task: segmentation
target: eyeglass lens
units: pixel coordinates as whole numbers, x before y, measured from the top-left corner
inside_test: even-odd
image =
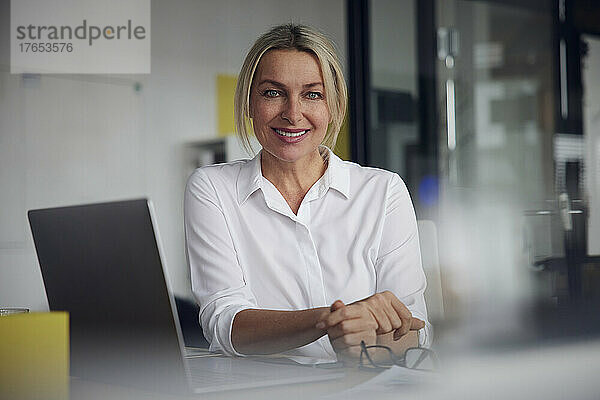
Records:
[[[414,349],[408,349],[405,354],[405,364],[407,368],[417,369],[424,370],[435,370],[435,361],[433,358],[431,353],[423,349],[416,348]]]

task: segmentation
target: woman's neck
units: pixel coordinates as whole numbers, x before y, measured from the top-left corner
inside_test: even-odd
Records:
[[[327,163],[323,158],[318,149],[316,151],[295,162],[289,162],[283,161],[264,151],[261,152],[261,161],[262,175],[273,184],[288,201],[288,197],[300,197],[300,201],[312,186],[325,172],[327,168]]]

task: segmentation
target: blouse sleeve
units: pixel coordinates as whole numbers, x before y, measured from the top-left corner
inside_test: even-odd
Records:
[[[198,169],[188,180],[184,197],[184,216],[186,255],[190,271],[192,290],[200,306],[200,320],[204,334],[209,343],[211,352],[220,350],[229,355],[242,356],[233,347],[231,339],[232,326],[235,315],[242,310],[256,307],[256,300],[246,282],[240,266],[227,223],[214,187],[207,175],[202,169]]]
[[[377,292],[389,290],[410,310],[413,316],[426,322],[426,326],[419,333],[419,346],[430,347],[432,339],[432,328],[428,321],[424,293],[426,286],[426,279],[422,266],[416,218],[411,199],[405,184],[397,174],[393,174],[392,178],[389,183],[382,237],[375,266],[377,277]]]

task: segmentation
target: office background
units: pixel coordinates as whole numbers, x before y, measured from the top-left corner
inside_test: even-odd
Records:
[[[189,168],[184,159],[187,143],[217,137],[217,97],[216,78],[218,74],[237,75],[245,53],[256,37],[273,24],[290,21],[309,23],[327,32],[345,54],[344,1],[319,1],[295,2],[263,1],[249,3],[245,1],[152,1],[151,6],[151,75],[29,75],[10,75],[9,51],[10,1],[4,0],[0,4],[2,32],[0,38],[0,172],[0,303],[4,305],[23,304],[34,310],[47,310],[47,303],[26,217],[26,210],[35,208],[141,197],[148,197],[154,202],[170,283],[177,294],[188,296],[190,291],[183,244],[182,195]]]
[[[339,46],[351,92],[348,128],[342,152],[346,158],[398,172],[408,184],[420,219],[433,219],[438,230],[444,300],[449,320],[493,313],[515,316],[524,304],[556,304],[576,297],[594,299],[600,292],[598,265],[593,258],[600,252],[600,182],[599,151],[600,28],[585,18],[576,18],[575,10],[598,10],[587,1],[468,1],[464,0],[278,1],[153,1],[151,6],[152,74],[143,75],[10,75],[9,58],[10,1],[0,0],[0,250],[0,305],[46,310],[47,303],[26,217],[27,209],[141,197],[148,197],[154,202],[170,286],[180,297],[191,297],[183,244],[182,201],[183,187],[191,168],[189,148],[219,137],[219,76],[236,76],[249,45],[269,26],[290,21],[309,24],[322,30]],[[566,233],[558,199],[561,193],[568,193],[573,229]],[[592,258],[573,262],[573,254]]]

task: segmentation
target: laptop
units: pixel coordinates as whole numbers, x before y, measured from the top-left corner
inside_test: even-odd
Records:
[[[133,200],[34,210],[29,210],[28,215],[50,309],[68,311],[70,315],[71,375],[84,379],[137,387],[152,391],[176,393],[200,393],[333,379],[343,376],[341,371],[296,365],[285,365],[259,361],[253,359],[218,357],[205,351],[186,357],[183,339],[173,296],[165,277],[164,264],[152,204],[146,199]]]

